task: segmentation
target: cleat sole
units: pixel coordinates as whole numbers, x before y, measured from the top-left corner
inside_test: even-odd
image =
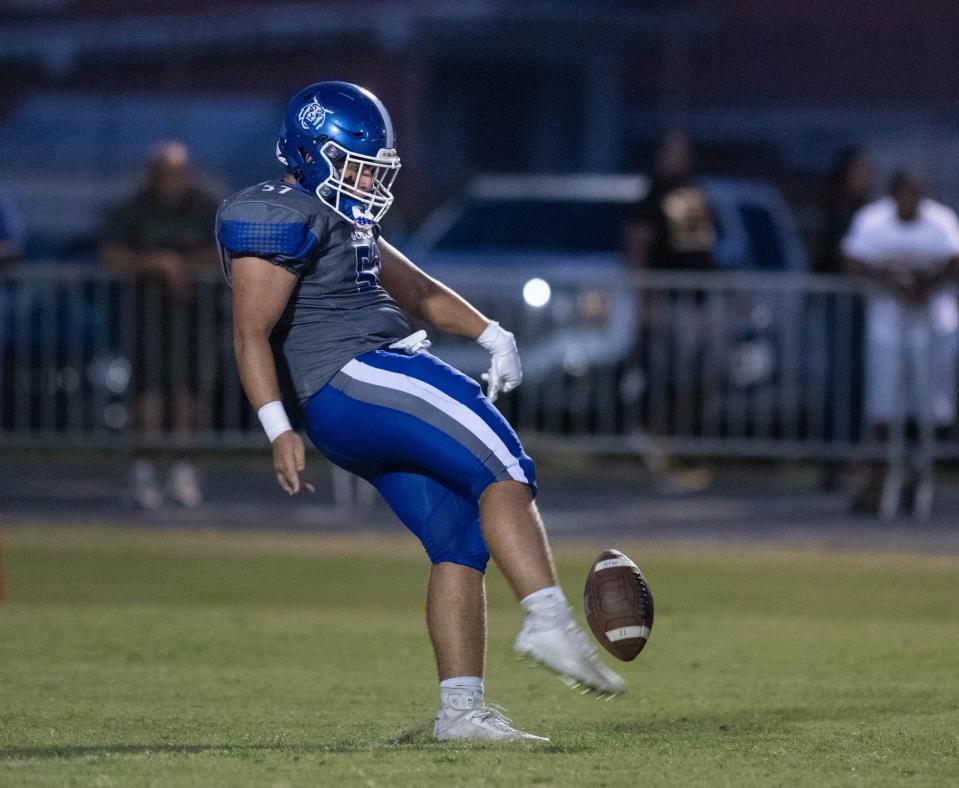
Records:
[[[518,659],[526,662],[530,666],[536,666],[544,669],[558,678],[564,684],[572,690],[583,688],[579,693],[581,695],[594,694],[608,702],[609,701],[625,692],[625,687],[618,691],[603,690],[583,683],[567,674],[562,673],[555,670],[545,663],[535,658],[532,654],[526,653],[520,653]]]

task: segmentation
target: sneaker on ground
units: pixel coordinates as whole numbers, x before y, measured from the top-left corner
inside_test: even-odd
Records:
[[[437,715],[433,733],[435,739],[443,741],[511,742],[548,743],[550,739],[522,731],[514,728],[502,709],[494,704],[486,704],[469,693],[455,693],[450,695],[447,705],[440,709]]]
[[[569,686],[612,696],[624,692],[626,681],[602,662],[594,646],[572,617],[570,609],[555,605],[528,613],[522,629],[516,639],[514,649],[519,654],[533,660],[556,674]]]
[[[162,505],[164,496],[158,480],[156,468],[152,462],[145,460],[135,460],[130,469],[129,494],[134,504],[144,509],[156,509]]]
[[[202,501],[202,494],[196,469],[192,463],[184,461],[178,461],[171,466],[168,478],[168,493],[172,499],[184,507],[193,508],[199,505]]]

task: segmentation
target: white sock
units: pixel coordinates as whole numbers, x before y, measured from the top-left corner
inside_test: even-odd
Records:
[[[440,692],[441,706],[444,707],[448,706],[448,699],[453,692],[461,693],[465,691],[470,693],[474,697],[474,702],[477,706],[482,705],[484,690],[484,685],[482,677],[470,676],[448,678],[440,682]]]
[[[527,615],[535,615],[546,612],[552,613],[561,611],[565,614],[569,607],[567,600],[560,586],[550,586],[536,591],[523,598],[520,602],[522,608]]]

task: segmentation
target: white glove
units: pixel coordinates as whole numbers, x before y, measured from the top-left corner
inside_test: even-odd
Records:
[[[511,332],[502,329],[498,323],[493,320],[477,339],[478,343],[491,353],[491,366],[489,372],[482,375],[482,379],[488,382],[487,397],[493,403],[500,392],[509,392],[521,383],[523,375],[522,368],[514,336]]]

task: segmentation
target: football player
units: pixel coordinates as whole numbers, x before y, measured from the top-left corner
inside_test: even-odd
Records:
[[[484,572],[491,554],[526,611],[515,649],[559,674],[569,684],[612,695],[624,689],[624,681],[600,661],[593,646],[575,622],[555,574],[548,543],[535,504],[535,470],[513,430],[491,403],[521,382],[522,370],[513,335],[421,270],[379,236],[379,222],[394,201],[390,188],[400,167],[391,120],[384,105],[369,91],[345,82],[319,82],[299,91],[289,103],[275,152],[291,178],[254,185],[226,199],[219,209],[216,231],[224,273],[233,290],[235,351],[243,387],[270,440],[278,484],[291,496],[303,487],[304,443],[289,421],[287,406],[298,408],[310,440],[333,462],[373,483],[402,522],[420,539],[432,563],[427,600],[427,620],[440,678],[440,706],[433,731],[437,740],[545,740],[514,728],[501,712],[484,702],[485,610]],[[426,332],[411,333],[404,312],[452,333],[475,339],[492,354],[486,395],[478,384],[427,352]]]

